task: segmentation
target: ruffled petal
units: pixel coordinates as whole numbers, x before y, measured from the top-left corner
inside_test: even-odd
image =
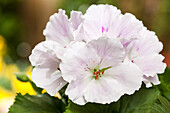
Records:
[[[84,29],[87,32],[88,36],[84,40],[88,42],[89,41],[93,39],[96,39],[102,36],[108,36],[106,37],[122,40],[122,43],[124,43],[124,39],[129,40],[136,38],[140,38],[139,32],[144,28],[143,23],[140,21],[133,15],[129,13],[127,13],[124,15],[122,15],[120,9],[119,11],[116,7],[109,5],[94,5],[90,6],[85,14],[85,19],[83,23]]]
[[[74,38],[73,37],[73,29],[71,24],[67,16],[66,14],[65,16],[65,11],[61,9],[59,9],[59,12],[51,16],[49,22],[48,22],[46,27],[43,33],[45,35],[46,39],[46,40],[50,40],[55,41],[59,44],[64,47],[70,43],[71,40],[72,42]]]
[[[142,73],[148,77],[150,76],[152,77],[157,74],[160,74],[164,72],[166,67],[166,64],[162,62],[164,59],[165,58],[161,55],[156,53],[154,54],[152,54],[144,56],[139,56],[133,59],[133,61],[136,65],[140,67],[140,69],[144,72]]]
[[[112,32],[114,31],[110,31],[110,28],[113,23],[115,24],[117,23],[117,19],[119,19],[119,15],[121,14],[120,10],[119,10],[115,7],[111,5],[91,5],[86,12],[84,16],[85,18],[83,25],[86,32],[88,33],[89,37],[85,38],[85,39],[87,42],[93,39],[96,39],[102,36],[104,31]]]
[[[119,42],[121,41],[111,39],[104,37],[102,37],[97,40],[90,41],[88,44],[88,48],[90,49],[94,49],[94,51],[96,51],[99,57],[100,56],[102,58],[100,62],[101,62],[101,68],[105,68],[109,64],[111,66],[119,65],[117,64],[122,63],[123,59],[124,59],[125,51],[121,43]]]
[[[47,68],[43,68],[35,67],[32,72],[32,79],[35,84],[39,87],[44,88],[49,94],[53,96],[63,87],[68,83],[62,79],[61,74],[60,72],[53,69]]]
[[[66,96],[67,94],[69,98],[70,99],[75,103],[80,104],[78,105],[82,105],[86,104],[87,101],[85,100],[84,95],[84,91],[90,83],[92,79],[91,80],[90,74],[89,72],[89,77],[87,73],[83,75],[78,77],[74,82],[74,80],[70,82],[67,88],[65,94],[66,92]]]
[[[55,95],[57,91],[59,91],[67,82],[63,80],[62,76],[61,78],[61,73],[59,67],[59,65],[61,61],[57,56],[61,56],[63,55],[63,51],[62,47],[59,46],[58,43],[51,41],[45,41],[40,43],[33,49],[32,53],[29,58],[33,66],[35,66],[35,67],[32,72],[32,79],[35,84],[39,87],[46,89],[47,92],[51,95]]]
[[[113,24],[112,23],[112,27],[110,29],[111,32],[108,32],[108,36],[112,38],[113,37],[120,39],[124,39],[129,40],[137,38],[140,38],[139,32],[140,34],[140,32],[143,28],[144,27],[142,22],[138,20],[135,16],[129,13],[124,14],[126,15],[121,15],[119,20],[118,18],[117,21],[117,25]],[[124,43],[123,41],[122,43]]]
[[[129,63],[131,62],[127,63],[124,63],[116,67],[109,69],[108,68],[108,72],[107,70],[105,74],[106,74],[106,75],[111,77],[119,82],[120,85],[121,83],[121,88],[123,89],[123,93],[125,94],[129,94],[129,95],[134,93],[137,89],[138,91],[141,86],[143,78],[143,74],[141,70],[138,66],[133,63]]]
[[[152,87],[152,86],[151,82],[152,83],[155,85],[159,85],[160,83],[159,79],[157,75],[153,76],[155,77],[149,77],[143,76],[143,81],[146,85],[147,88]]]
[[[141,38],[139,39],[134,41],[133,43],[133,47],[137,50],[138,54],[143,56],[144,55],[152,54],[153,53],[157,53],[161,52],[163,48],[163,44],[159,41],[157,36],[156,36],[154,32],[150,31],[145,28],[140,32]]]
[[[58,57],[64,56],[63,55],[65,50],[63,49],[65,48],[60,47],[59,44],[52,41],[45,41],[43,42],[42,42],[35,46],[36,47],[32,50],[32,54],[29,57],[29,59],[32,65],[35,66],[40,66],[40,65],[42,66],[43,64],[48,65],[48,61],[52,63],[56,62],[58,65],[60,61]]]
[[[79,26],[84,20],[82,12],[78,11],[71,11],[71,15],[70,20],[74,30],[77,30]]]

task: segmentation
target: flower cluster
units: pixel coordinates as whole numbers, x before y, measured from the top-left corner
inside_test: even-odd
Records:
[[[66,16],[65,11],[60,9],[59,12],[51,16],[43,33],[46,39],[46,40],[38,44],[33,50],[29,58],[33,66],[35,66],[32,73],[32,79],[38,87],[44,88],[50,95],[54,95],[63,87],[68,84],[65,92],[72,101],[80,105],[84,105],[88,102],[92,102],[105,104],[117,101],[122,95],[126,94],[130,95],[132,94],[141,87],[142,82],[146,83],[146,87],[151,87],[153,83],[155,85],[160,83],[156,74],[163,73],[166,67],[166,64],[162,62],[164,58],[161,54],[159,54],[163,47],[162,43],[158,39],[154,32],[147,30],[147,28],[143,26],[142,22],[138,20],[135,16],[129,13],[123,14],[116,7],[109,5],[93,5],[89,7],[84,15],[80,12],[72,10],[70,19]]]

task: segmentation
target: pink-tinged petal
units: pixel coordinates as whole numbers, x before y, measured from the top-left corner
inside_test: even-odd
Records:
[[[116,67],[108,69],[105,73],[105,75],[111,77],[117,81],[118,81],[121,86],[120,88],[124,89],[123,90],[123,94],[129,94],[129,95],[134,93],[137,89],[138,91],[141,86],[143,78],[143,74],[140,68],[133,63],[124,63]]]
[[[120,82],[116,80],[111,77],[103,77],[105,76],[102,77],[98,80],[94,80],[86,86],[85,93],[84,91],[84,96],[86,100],[86,101],[91,102],[106,104],[106,103],[109,104],[112,102],[117,101],[123,94],[123,89],[121,88],[121,84],[118,83]]]
[[[87,101],[85,100],[84,96],[84,92],[88,85],[91,83],[92,79],[90,76],[90,72],[88,77],[88,74],[83,75],[78,77],[75,81],[71,81],[68,86],[65,93],[66,93],[67,96],[68,94],[69,99],[70,99],[75,103],[80,104],[78,105],[82,105],[86,104]]]
[[[85,19],[83,23],[84,29],[87,32],[88,36],[84,40],[88,42],[89,41],[93,39],[96,39],[102,36],[106,36],[110,38],[122,40],[122,43],[124,43],[124,41],[123,39],[129,40],[137,38],[140,38],[140,34],[139,33],[143,28],[144,27],[142,22],[138,20],[135,16],[129,13],[127,13],[124,15],[121,14],[120,9],[119,11],[116,7],[109,5],[94,5],[90,6],[85,15],[84,14]]]
[[[102,59],[101,64],[102,67],[100,68],[105,68],[106,65],[107,67],[109,62],[110,66],[113,66],[117,65],[123,61],[125,53],[124,49],[121,43],[120,42],[120,41],[112,39],[106,38],[107,37],[102,37],[97,40],[96,40],[91,41],[88,43],[89,49],[94,49],[97,53]],[[112,65],[111,64],[110,62],[112,62]]]
[[[140,67],[139,68],[144,72],[142,73],[148,77],[150,76],[152,77],[157,74],[159,73],[159,74],[163,73],[166,67],[166,64],[162,62],[164,59],[165,58],[161,55],[156,53],[148,55],[144,56],[139,56],[134,59],[133,60],[136,65]]]
[[[59,44],[64,47],[70,43],[71,40],[72,42],[73,38],[73,29],[71,24],[67,16],[66,14],[65,16],[65,11],[60,9],[59,8],[59,12],[54,14],[54,15],[51,16],[49,22],[48,22],[46,27],[43,33],[45,36],[47,41],[48,40],[55,41]]]
[[[46,89],[49,94],[51,95],[55,95],[57,91],[61,89],[67,82],[63,80],[62,76],[61,78],[61,73],[59,67],[59,65],[61,61],[57,56],[62,56],[63,54],[63,49],[60,49],[63,47],[60,47],[58,43],[51,41],[45,41],[40,43],[33,49],[32,53],[29,58],[32,65],[35,66],[35,67],[32,72],[32,79],[35,84],[39,87]]]
[[[144,29],[140,32],[141,36],[141,37],[138,41],[137,39],[135,43],[135,47],[136,47],[139,54],[142,55],[147,55],[153,53],[157,53],[161,52],[163,48],[163,44],[159,41],[157,36],[156,36],[154,32],[150,31],[145,28],[146,29]]]
[[[60,63],[60,67],[62,74],[62,75],[64,79],[65,80],[69,82],[72,82],[70,81],[76,79],[76,76],[80,74],[81,74],[81,65],[83,61],[83,59],[81,57],[83,56],[85,59],[86,55],[84,54],[85,53],[83,52],[88,50],[84,49],[85,45],[85,43],[81,42],[75,42],[74,44],[70,45],[70,46],[66,51],[64,55],[61,60],[62,60],[61,65]]]
[[[80,25],[77,30],[76,29],[73,33],[74,39],[76,41],[81,41],[86,42],[87,39],[88,37],[89,39],[89,37],[85,30],[84,29],[83,25],[81,23]],[[85,38],[86,40],[84,40]],[[89,40],[91,40],[90,38]]]
[[[55,69],[56,70],[49,68],[43,68],[35,67],[33,70],[32,75],[32,79],[33,81],[37,86],[38,87],[44,88],[49,94],[53,96],[63,87],[68,83],[62,79],[64,78],[61,77],[60,71],[58,71]]]
[[[70,20],[72,25],[75,31],[76,30],[77,30],[79,26],[84,20],[82,12],[76,11],[71,11],[71,15]]]
[[[109,30],[112,26],[110,25],[115,24],[117,23],[117,19],[119,19],[119,15],[121,15],[120,9],[119,11],[116,7],[115,7],[111,5],[91,5],[87,10],[84,16],[85,18],[83,25],[86,32],[88,33],[89,37],[85,37],[85,41],[87,41],[87,42],[93,39],[96,39],[104,35],[104,32],[114,32]]]
[[[60,47],[59,44],[52,41],[45,41],[43,42],[42,42],[35,46],[36,47],[32,50],[32,54],[29,57],[29,59],[31,63],[33,66],[37,66],[42,65],[40,66],[44,65],[42,64],[49,65],[47,64],[49,63],[46,64],[46,62],[49,62],[48,61],[52,63],[56,62],[58,65],[60,61],[58,57],[61,57],[64,53],[64,48]]]
[[[129,13],[124,14],[126,15],[121,15],[120,19],[118,20],[117,18],[117,23],[118,21],[117,25],[112,24],[113,27],[109,28],[111,29],[109,30],[113,32],[108,32],[108,36],[112,38],[112,37],[119,38],[117,39],[122,38],[128,40],[130,40],[136,38],[140,38],[139,32],[143,29],[144,26],[143,26],[142,22],[138,20],[135,16]]]
[[[160,83],[159,79],[157,75],[153,76],[155,77],[149,77],[143,76],[143,81],[146,85],[147,88],[152,87],[152,84],[150,83],[153,83],[153,85],[159,85]]]

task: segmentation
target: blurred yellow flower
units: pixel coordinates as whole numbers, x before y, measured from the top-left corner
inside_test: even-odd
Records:
[[[5,55],[7,47],[6,49],[6,46],[5,41],[3,37],[1,35],[0,38],[0,102],[1,100],[2,99],[8,97],[15,97],[16,93],[21,92],[19,93],[24,94],[28,93],[32,95],[35,95],[36,94],[31,85],[29,82],[21,82],[18,80],[16,78],[14,74],[15,73],[19,73],[20,71],[18,67],[16,66],[18,65],[12,64],[6,64],[3,59],[4,54]],[[31,72],[32,68],[33,67],[29,66],[26,71],[27,72],[23,72],[25,73],[31,77]]]

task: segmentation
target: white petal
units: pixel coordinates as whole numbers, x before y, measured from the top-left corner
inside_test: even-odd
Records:
[[[90,76],[90,72],[89,75],[89,76],[85,74],[86,75],[79,76],[79,78],[74,81],[73,81],[70,83],[69,84],[67,88],[65,94],[66,92],[66,96],[67,94],[69,98],[70,99],[75,103],[80,104],[78,105],[83,105],[87,102],[86,101],[83,95],[84,91],[86,88],[90,83],[92,79]]]
[[[44,88],[48,93],[49,94],[52,96],[56,95],[57,92],[64,87],[67,83],[68,82],[64,81],[62,77],[59,78],[55,80],[55,81],[48,85],[44,85]]]
[[[136,18],[135,16],[129,13],[127,13],[124,15],[121,14],[120,9],[119,11],[116,7],[109,5],[94,5],[90,6],[85,15],[85,19],[83,23],[84,28],[87,33],[89,36],[90,37],[85,37],[85,41],[87,41],[87,42],[93,39],[96,39],[102,36],[106,36],[105,35],[110,38],[118,39],[122,39],[130,40],[134,38],[138,38],[140,37],[139,32],[142,30],[143,26],[142,22],[137,19]]]
[[[145,28],[146,29],[144,29],[140,32],[141,36],[141,38],[135,41],[134,42],[134,46],[137,50],[140,55],[146,55],[154,53],[160,53],[158,52],[162,51],[163,47],[163,44],[159,41],[157,36],[156,36],[154,32],[150,31]]]
[[[46,39],[46,40],[50,40],[55,41],[59,44],[64,47],[65,46],[69,44],[71,40],[72,42],[73,38],[73,34],[72,36],[73,29],[71,24],[69,20],[68,19],[67,15],[65,15],[65,11],[60,9],[59,8],[59,12],[55,14],[50,17],[50,21],[48,22],[43,34],[45,35]]]
[[[121,83],[121,88],[123,89],[123,93],[126,94],[133,94],[137,89],[138,91],[141,86],[143,78],[143,74],[139,67],[137,66],[133,63],[123,63],[123,64],[113,68],[107,70],[109,71],[106,71],[106,75],[108,75],[112,77],[118,81],[119,83],[120,85]]]
[[[153,76],[155,77],[148,77],[144,76],[143,79],[144,83],[145,83],[147,88],[152,87],[152,86],[151,82],[152,83],[155,85],[161,84],[160,83],[159,79],[157,75]]]
[[[90,41],[88,44],[89,48],[89,49],[93,49],[97,52],[98,56],[100,56],[102,58],[101,63],[101,68],[105,68],[107,65],[107,68],[109,63],[111,67],[112,66],[113,66],[117,65],[123,61],[125,53],[124,49],[121,43],[120,42],[120,41],[107,38],[103,37],[102,37],[97,40]]]
[[[78,29],[79,26],[84,20],[82,12],[78,11],[71,11],[71,15],[70,20],[73,26],[74,30]]]
[[[29,58],[33,66],[35,66],[35,67],[32,72],[32,79],[35,84],[39,87],[46,89],[49,94],[51,95],[55,95],[57,91],[61,89],[67,82],[65,82],[61,76],[59,69],[59,65],[61,61],[57,56],[62,56],[63,54],[63,49],[60,49],[63,47],[60,47],[57,43],[50,41],[45,41],[40,43],[33,49],[32,53]]]
[[[108,32],[108,36],[110,37],[121,38],[121,37],[127,40],[133,39],[136,38],[140,38],[139,32],[143,29],[143,25],[141,21],[137,20],[135,16],[129,13],[124,14],[126,15],[121,15],[120,20],[116,20],[118,21],[117,26],[113,24],[112,23],[113,28],[112,26],[110,31],[111,31],[113,32]]]
[[[122,95],[123,89],[121,88],[121,84],[117,83],[120,82],[116,80],[110,77],[111,78],[107,77],[103,77],[101,78],[99,79],[101,80],[93,80],[90,84],[85,87],[87,87],[84,94],[85,95],[85,99],[89,102],[101,103],[104,104],[108,103],[109,104],[114,101],[117,101]]]
[[[85,30],[84,29],[83,25],[81,23],[77,30],[76,29],[73,33],[75,40],[76,41],[82,41],[86,42],[84,39],[89,37]],[[90,38],[89,40],[91,40]]]
[[[163,73],[166,67],[166,64],[162,62],[164,58],[162,55],[158,54],[154,53],[156,54],[152,54],[144,56],[139,56],[134,59],[134,63],[140,67],[140,69],[144,72],[142,73],[148,77],[151,76],[153,77],[154,75],[159,73],[159,74]]]
[[[33,70],[32,75],[32,79],[35,84],[39,87],[46,89],[46,90],[49,94],[54,96],[65,84],[66,86],[67,81],[66,83],[61,76],[60,72],[50,68],[41,68],[35,67]]]
[[[74,44],[70,45],[68,49],[66,51],[64,55],[61,60],[62,60],[61,65],[60,63],[60,67],[62,74],[62,75],[64,79],[65,80],[69,82],[71,82],[71,80],[73,80],[77,77],[74,77],[78,75],[77,74],[79,75],[81,72],[81,68],[80,68],[82,60],[83,61],[81,57],[82,56],[87,57],[84,54],[84,48],[82,51],[81,49],[85,47],[85,43],[81,42],[75,42]]]
[[[111,5],[91,5],[86,12],[84,16],[85,18],[85,20],[83,24],[84,26],[85,31],[87,32],[90,38],[86,37],[88,38],[85,39],[87,42],[93,39],[96,39],[102,36],[103,35],[102,32],[102,27],[106,29],[111,27],[110,25],[113,23],[117,23],[116,19],[118,19],[120,14],[121,14],[120,10],[119,10],[115,7]],[[113,32],[112,30],[111,32]]]
[[[57,43],[50,41],[45,41],[43,42],[42,42],[35,46],[36,47],[32,50],[32,54],[29,57],[29,59],[32,65],[35,66],[43,65],[43,64],[47,65],[49,64],[45,62],[52,62],[50,63],[57,62],[59,63],[61,61],[57,58],[60,57],[64,54],[64,48],[60,47]]]

